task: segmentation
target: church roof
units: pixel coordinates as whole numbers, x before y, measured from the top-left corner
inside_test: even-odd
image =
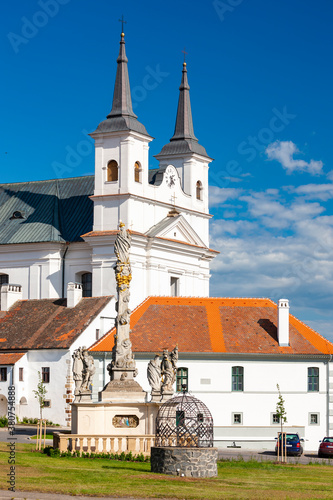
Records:
[[[82,241],[81,235],[92,230],[93,221],[93,203],[88,197],[94,193],[94,176],[85,176],[83,177],[4,184],[0,185],[0,244],[30,243],[41,242],[69,242]]]
[[[130,87],[128,71],[128,60],[126,56],[124,34],[123,32],[121,35],[119,55],[117,59],[117,70],[114,90],[112,107],[111,112],[107,115],[107,119],[101,122],[95,131],[92,135],[99,133],[114,132],[131,130],[147,136],[149,136],[144,125],[137,120],[137,115],[133,112]]]
[[[277,305],[269,299],[241,298],[206,298],[184,297],[149,297],[131,314],[131,339],[134,352],[159,352],[165,348],[172,349],[178,343],[179,353],[204,353],[298,355],[319,355],[333,353],[333,344],[290,314],[290,346],[285,347],[279,346],[277,338]],[[115,328],[90,347],[90,351],[111,351],[113,347]]]
[[[65,349],[70,347],[71,345],[88,326],[103,309],[111,299],[111,297],[95,297],[93,298],[82,298],[78,304],[73,308],[66,307],[67,302],[66,299],[56,299],[24,300],[16,302],[8,312],[0,312],[0,351],[11,349],[16,350],[41,349]]]
[[[166,156],[183,154],[194,153],[208,157],[207,153],[204,147],[199,144],[198,140],[194,134],[192,115],[189,90],[190,90],[187,77],[187,69],[185,61],[183,64],[182,79],[179,89],[179,97],[176,121],[174,134],[169,143],[164,146],[161,151],[156,157],[158,159],[161,157]]]

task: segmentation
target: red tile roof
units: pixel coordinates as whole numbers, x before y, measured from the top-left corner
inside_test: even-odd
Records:
[[[0,365],[13,365],[20,359],[25,355],[24,351],[23,353],[0,353]]]
[[[333,353],[333,344],[290,314],[290,346],[284,347],[278,345],[277,336],[277,305],[269,299],[239,298],[197,298],[175,297],[149,297],[131,314],[131,339],[134,352],[158,352],[165,348],[172,349],[177,343],[180,352],[207,353],[251,353],[274,354],[328,354]],[[113,347],[115,328],[90,347],[90,351],[111,351]]]
[[[111,297],[98,297],[94,298],[82,298],[75,308],[66,308],[66,299],[58,299],[26,300],[16,302],[13,306],[5,315],[0,317],[0,350],[17,349],[31,349],[68,348],[87,327],[92,321],[103,309],[111,299]]]

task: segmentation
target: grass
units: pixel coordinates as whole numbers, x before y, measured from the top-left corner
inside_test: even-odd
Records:
[[[45,437],[45,439],[53,439],[53,434],[46,434]],[[31,436],[30,439],[36,440],[37,439],[37,435],[33,435],[35,436]],[[44,433],[42,436],[42,442],[44,439]]]
[[[218,463],[218,478],[201,479],[177,477],[150,473],[150,463],[120,462],[106,459],[60,458],[52,458],[34,451],[31,444],[16,444],[16,489],[23,491],[35,491],[51,493],[65,493],[73,495],[116,496],[181,499],[238,499],[332,499],[333,483],[332,467],[323,465],[278,465],[272,462],[242,461],[223,461]],[[9,470],[7,444],[3,442],[0,445],[0,484],[5,488]]]

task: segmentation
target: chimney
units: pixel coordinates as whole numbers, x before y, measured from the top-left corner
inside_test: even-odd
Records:
[[[278,338],[279,346],[289,346],[289,300],[285,299],[280,299],[278,302]]]
[[[81,283],[77,283],[69,282],[67,286],[67,307],[69,308],[73,308],[79,303],[82,298],[82,285]]]
[[[22,300],[22,287],[21,285],[11,284],[3,284],[1,287],[1,311],[8,311],[17,301]]]

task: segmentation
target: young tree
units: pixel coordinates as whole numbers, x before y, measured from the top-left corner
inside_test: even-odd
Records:
[[[281,435],[283,431],[283,424],[287,422],[286,412],[284,404],[285,404],[285,402],[280,391],[279,384],[277,384],[278,393],[279,393],[278,401],[276,407],[276,414],[278,415],[281,426]]]
[[[45,398],[47,391],[42,379],[40,372],[38,370],[38,379],[39,381],[37,386],[37,390],[33,390],[36,399],[38,400],[40,408],[40,419],[42,419],[42,411],[45,405]]]
[[[276,414],[278,415],[281,426],[281,433],[280,440],[278,437],[278,446],[280,447],[281,453],[281,459],[283,462],[283,454],[285,454],[285,459],[286,457],[286,442],[284,442],[283,435],[283,424],[287,422],[286,411],[284,406],[285,402],[280,391],[279,384],[277,384],[278,393],[279,393],[278,401],[276,405]]]

